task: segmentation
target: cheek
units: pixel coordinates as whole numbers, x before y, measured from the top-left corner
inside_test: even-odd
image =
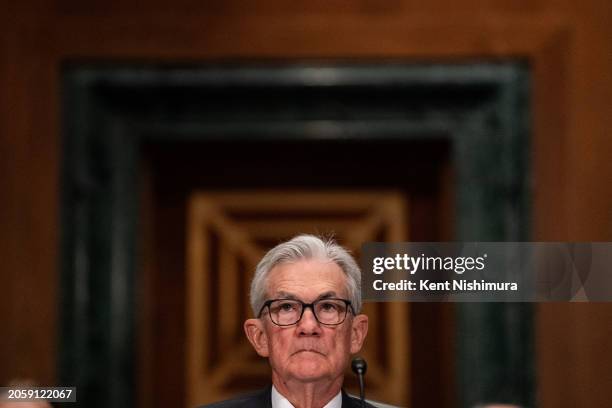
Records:
[[[270,352],[270,358],[276,361],[283,361],[288,359],[291,351],[292,338],[290,334],[282,332],[278,332],[273,334],[270,338],[269,348]]]
[[[335,362],[339,365],[343,364],[350,359],[350,332],[346,331],[339,331],[332,336],[328,336],[328,346],[330,353],[330,355],[334,357]]]

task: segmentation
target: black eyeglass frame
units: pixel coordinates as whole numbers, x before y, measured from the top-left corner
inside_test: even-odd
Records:
[[[349,308],[351,313],[354,317],[356,315],[351,301],[340,298],[324,298],[318,299],[311,303],[306,303],[298,299],[292,298],[279,298],[277,299],[270,299],[265,301],[258,314],[258,318],[261,318],[263,311],[267,306],[268,310],[268,314],[272,323],[281,327],[289,327],[298,324],[301,320],[306,309],[306,308],[310,308],[314,317],[319,324],[326,326],[337,326],[343,323],[348,315]],[[285,325],[276,323],[272,317],[271,311],[269,306],[274,302],[283,300],[297,302],[301,304],[301,313],[298,319],[293,323]],[[314,306],[319,302],[330,301],[328,300],[343,301],[347,307],[347,311],[345,313],[343,318],[340,322],[331,324],[321,322],[316,314]]]

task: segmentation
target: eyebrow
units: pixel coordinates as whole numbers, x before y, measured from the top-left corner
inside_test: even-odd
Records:
[[[275,294],[281,298],[295,300],[300,300],[299,297],[292,293],[283,291],[280,291]],[[319,295],[314,301],[315,301],[323,299],[333,298],[337,297],[337,293],[334,291],[328,291]]]

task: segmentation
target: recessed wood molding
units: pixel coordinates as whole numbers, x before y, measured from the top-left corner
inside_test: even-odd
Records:
[[[389,191],[338,191],[324,192],[304,191],[221,193],[194,192],[189,201],[187,251],[187,390],[187,407],[222,400],[249,390],[244,384],[268,384],[271,376],[266,360],[257,357],[243,334],[242,322],[252,315],[248,301],[249,284],[256,266],[269,247],[269,243],[278,243],[300,233],[331,234],[358,257],[362,242],[378,240],[399,242],[407,240],[408,206],[407,198],[400,193]],[[366,304],[363,311],[370,316],[372,336],[368,339],[362,353],[368,361],[368,396],[403,406],[409,405],[410,341],[409,303],[395,303],[386,305]]]

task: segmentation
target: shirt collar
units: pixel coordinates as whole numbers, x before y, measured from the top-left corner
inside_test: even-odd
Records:
[[[272,408],[295,408],[283,395],[278,392],[278,391],[273,384],[271,394]],[[340,390],[337,395],[328,402],[323,408],[342,408],[342,395]]]

